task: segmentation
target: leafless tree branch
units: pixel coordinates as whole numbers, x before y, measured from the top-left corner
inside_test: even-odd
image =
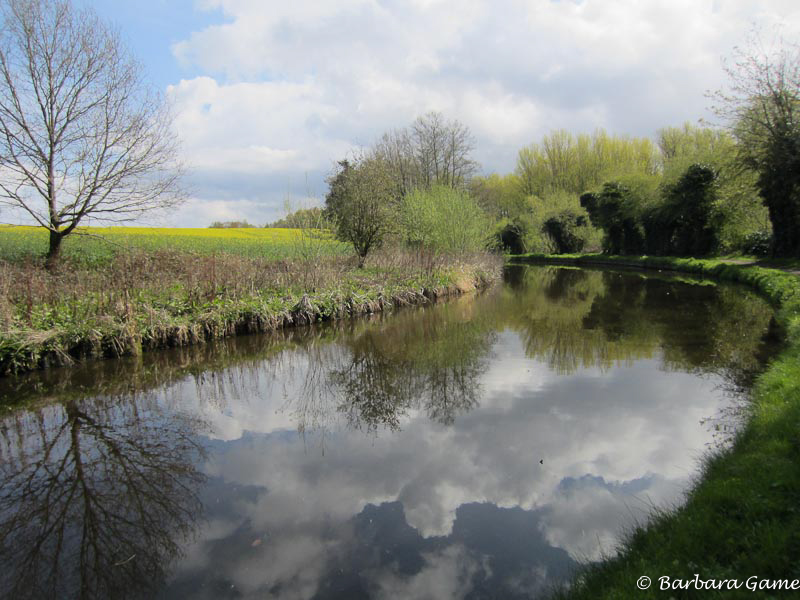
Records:
[[[76,10],[68,0],[2,0],[3,27],[0,36],[0,204],[24,210],[40,225],[50,230],[49,260],[56,260],[63,237],[94,218],[117,222],[135,219],[145,212],[174,207],[185,198],[179,182],[183,170],[178,161],[178,143],[170,128],[171,115],[162,97],[146,88],[139,64],[129,56],[118,35],[89,10]]]

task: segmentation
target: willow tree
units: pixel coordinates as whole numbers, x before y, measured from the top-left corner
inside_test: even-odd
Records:
[[[556,130],[519,151],[515,173],[518,177],[524,194],[541,198],[559,192],[565,192],[576,195],[581,194],[611,178],[636,174],[654,174],[658,172],[658,155],[656,146],[649,139],[610,135],[601,129],[591,135],[583,134],[575,136],[566,130]]]
[[[48,267],[56,263],[63,239],[83,223],[94,221],[118,222],[138,218],[145,212],[172,206],[182,200],[175,138],[171,132],[169,113],[161,96],[147,88],[140,67],[121,42],[119,36],[90,10],[76,10],[68,0],[2,0],[2,28],[0,32],[0,203],[20,211],[49,232]]]

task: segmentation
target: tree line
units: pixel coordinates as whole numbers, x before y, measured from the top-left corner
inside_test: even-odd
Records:
[[[717,252],[771,253],[776,256],[800,257],[800,51],[794,45],[767,52],[751,42],[727,68],[730,89],[716,94],[716,114],[724,121],[724,129],[686,125],[661,129],[655,139],[613,135],[601,130],[577,135],[558,129],[519,151],[514,173],[477,176],[476,140],[467,126],[435,112],[425,114],[406,127],[385,132],[372,147],[340,160],[330,178],[324,209],[290,215],[274,225],[330,227],[357,252],[362,265],[371,250],[392,239],[412,247],[439,252],[468,252],[488,247],[510,251],[569,252],[595,248],[614,253],[705,254]],[[63,238],[91,220],[117,222],[138,218],[150,211],[174,207],[187,196],[179,181],[182,170],[166,104],[148,85],[139,66],[112,29],[88,9],[75,9],[69,0],[0,0],[0,205],[20,211],[49,232],[48,267],[57,263]],[[248,226],[243,223],[215,223],[221,227]]]
[[[732,92],[718,94],[715,112],[724,120],[725,128],[687,124],[659,129],[654,139],[610,134],[601,128],[590,134],[556,130],[519,151],[514,172],[476,176],[478,165],[472,157],[476,142],[467,127],[438,113],[427,113],[406,128],[384,133],[373,147],[352,158],[341,160],[330,178],[324,213],[340,238],[353,244],[362,264],[370,251],[388,239],[447,252],[489,247],[513,252],[577,252],[594,249],[614,254],[705,255],[730,252],[795,257],[800,255],[800,125],[796,113],[800,104],[800,55],[795,47],[772,54],[739,50],[739,60],[728,69]]]

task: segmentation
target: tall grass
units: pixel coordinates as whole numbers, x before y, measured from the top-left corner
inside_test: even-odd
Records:
[[[51,363],[68,363],[76,356],[136,354],[143,349],[186,344],[246,331],[264,331],[288,325],[390,308],[395,299],[401,303],[420,302],[449,288],[456,291],[483,284],[499,275],[499,259],[480,255],[468,262],[462,257],[438,255],[434,258],[418,251],[385,250],[370,257],[365,269],[357,269],[358,260],[349,248],[347,254],[329,254],[330,240],[315,231],[293,231],[290,250],[278,258],[244,256],[238,252],[202,253],[170,249],[134,249],[105,256],[101,263],[66,257],[57,269],[46,270],[40,257],[15,256],[12,261],[0,259],[0,372],[17,372]]]

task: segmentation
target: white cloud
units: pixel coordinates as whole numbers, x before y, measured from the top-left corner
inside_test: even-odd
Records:
[[[199,9],[220,11],[225,20],[172,45],[178,61],[206,75],[170,87],[180,115],[177,124],[188,157],[199,171],[226,174],[229,188],[238,188],[237,177],[245,173],[262,179],[264,190],[250,197],[276,215],[281,201],[274,182],[310,172],[316,181],[353,147],[370,145],[382,131],[406,125],[424,111],[440,110],[470,126],[478,139],[477,157],[486,170],[512,171],[517,150],[555,127],[586,132],[601,126],[620,133],[651,136],[657,128],[706,116],[706,91],[724,84],[720,58],[741,42],[754,23],[767,29],[781,22],[788,37],[800,31],[800,7],[788,0],[755,0],[641,2],[634,0],[534,1],[460,2],[456,11],[452,3],[429,0],[411,2],[364,0],[321,2],[266,3],[255,0],[202,0]],[[200,184],[199,197],[213,200],[217,192]]]
[[[481,407],[458,417],[455,428],[432,423],[423,412],[404,421],[402,437],[384,433],[376,437],[344,434],[347,425],[335,408],[336,397],[309,397],[303,385],[309,358],[299,351],[282,352],[270,377],[236,372],[219,377],[220,382],[237,379],[254,383],[229,389],[220,383],[212,389],[217,398],[227,398],[224,410],[209,404],[203,416],[213,427],[216,439],[234,440],[248,430],[256,436],[245,445],[232,444],[228,454],[221,455],[205,469],[210,476],[224,475],[227,481],[272,490],[252,507],[251,522],[265,528],[277,528],[280,522],[301,522],[310,515],[344,520],[368,503],[401,501],[408,523],[426,537],[450,534],[457,507],[470,502],[486,502],[505,507],[520,506],[529,510],[553,503],[558,497],[574,509],[594,487],[571,488],[568,494],[559,488],[559,481],[593,474],[609,482],[646,481],[644,487],[656,503],[670,502],[686,484],[693,467],[712,435],[701,421],[724,404],[715,379],[704,379],[677,372],[658,372],[658,361],[644,360],[631,367],[616,367],[603,374],[592,367],[568,377],[559,376],[537,361],[504,356],[521,351],[519,340],[509,333],[499,338],[488,370],[481,378]],[[325,440],[309,431],[307,440],[295,433],[305,402],[323,416],[314,426],[325,430]],[[613,535],[628,514],[624,490],[605,494],[617,512],[604,539]],[[334,345],[327,347],[328,369],[348,357],[347,351]],[[185,399],[202,390],[191,380],[176,388],[176,395]],[[551,536],[571,551],[566,533]],[[274,387],[272,377],[284,383]],[[597,539],[592,531],[587,543]],[[267,465],[261,457],[271,456]]]
[[[656,475],[649,475],[625,484],[609,483],[598,477],[586,477],[564,481],[545,510],[539,526],[548,541],[555,546],[565,549],[577,562],[597,561],[615,554],[618,550],[621,533],[647,522],[655,509],[663,509],[679,505],[683,498],[686,480],[668,480]]]

